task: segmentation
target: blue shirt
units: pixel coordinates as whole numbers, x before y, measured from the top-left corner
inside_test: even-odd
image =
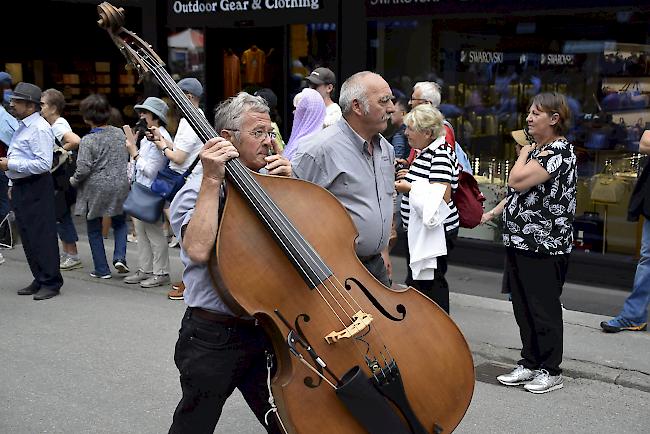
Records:
[[[17,179],[26,177],[32,175],[45,173],[50,171],[52,163],[55,140],[50,124],[42,117],[38,111],[21,120],[17,121],[19,126],[13,136],[9,146],[8,155],[8,169],[6,172],[7,177],[11,179]]]
[[[7,147],[10,143],[13,135],[18,128],[19,125],[17,119],[7,112],[4,107],[0,104],[0,139]]]
[[[234,315],[219,296],[215,288],[208,269],[208,264],[194,263],[187,255],[181,242],[180,259],[185,267],[183,273],[183,281],[186,287],[183,296],[187,306],[201,308],[229,315]],[[183,228],[190,222],[194,212],[202,180],[202,165],[199,163],[184,185],[175,196],[170,206],[171,226],[174,233],[178,240],[182,241]]]

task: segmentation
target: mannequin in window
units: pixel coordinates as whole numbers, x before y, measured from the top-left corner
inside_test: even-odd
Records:
[[[234,53],[232,48],[228,48],[224,50],[223,59],[223,63],[224,79],[223,84],[224,88],[224,98],[235,96],[241,89],[240,60],[238,56]]]
[[[244,68],[244,76],[243,83],[248,84],[261,84],[264,80],[264,72],[266,56],[266,53],[255,45],[252,45],[251,47],[243,52],[241,62]]]

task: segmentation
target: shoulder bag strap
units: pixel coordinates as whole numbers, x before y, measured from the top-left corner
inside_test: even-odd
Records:
[[[197,155],[197,156],[190,166],[188,168],[183,175],[183,178],[187,178],[191,173],[194,169],[195,167],[198,163],[200,159],[200,155]]]

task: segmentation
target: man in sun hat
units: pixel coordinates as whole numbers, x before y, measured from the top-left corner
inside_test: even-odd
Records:
[[[311,88],[319,92],[325,102],[326,110],[326,115],[323,124],[323,128],[330,126],[339,120],[342,116],[342,112],[340,106],[336,103],[331,98],[336,82],[336,77],[333,71],[327,68],[320,67],[313,70],[310,75],[305,78]]]
[[[25,253],[34,280],[26,287],[17,291],[18,295],[33,295],[34,300],[42,300],[51,298],[59,294],[63,281],[59,268],[59,251],[57,239],[53,180],[50,174],[55,140],[50,124],[40,114],[41,89],[34,84],[22,82],[17,84],[11,98],[11,108],[19,122],[18,128],[12,136],[7,156],[0,159],[0,170],[4,171],[12,183],[11,191],[12,203]]]

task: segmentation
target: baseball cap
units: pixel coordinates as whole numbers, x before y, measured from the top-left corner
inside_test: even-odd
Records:
[[[275,93],[269,88],[263,88],[258,90],[257,90],[254,95],[254,96],[258,96],[263,98],[266,101],[269,108],[273,108],[277,106],[277,97]]]
[[[203,87],[197,78],[188,77],[181,80],[177,83],[180,89],[187,93],[195,96],[199,98],[203,95]]]
[[[0,71],[0,82],[2,82],[6,83],[10,85],[12,84],[12,76],[8,73],[5,71]]]
[[[336,79],[335,75],[329,68],[320,67],[313,70],[310,75],[305,78],[311,83],[318,85],[323,84],[336,84]]]

